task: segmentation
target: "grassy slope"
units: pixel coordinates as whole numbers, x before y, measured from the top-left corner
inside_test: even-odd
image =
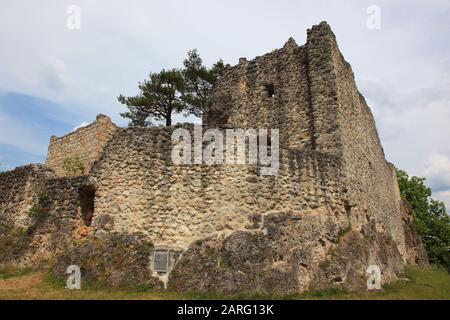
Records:
[[[147,299],[151,300],[168,299],[271,299],[267,296],[243,295],[229,297],[207,294],[183,294],[171,292],[145,292],[144,288],[124,291],[116,290],[96,289],[85,286],[80,290],[67,290],[59,283],[55,283],[44,274],[40,273],[28,273],[24,271],[4,270],[0,272],[0,299]],[[422,269],[409,267],[405,276],[409,281],[401,280],[385,286],[383,292],[346,292],[338,290],[329,290],[321,292],[311,292],[285,297],[287,299],[446,299],[450,300],[450,275],[444,270],[433,267]]]

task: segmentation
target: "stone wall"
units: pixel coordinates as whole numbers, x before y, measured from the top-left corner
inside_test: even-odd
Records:
[[[324,22],[308,30],[307,44],[298,47],[291,38],[282,48],[248,62],[242,58],[239,65],[228,70],[219,82],[212,96],[212,106],[203,119],[207,125],[222,123],[233,127],[280,128],[281,145],[289,150],[298,150],[304,153],[334,155],[340,160],[337,169],[342,176],[334,181],[343,195],[342,201],[346,202],[351,224],[355,230],[361,230],[363,225],[374,219],[379,231],[385,231],[394,238],[402,255],[406,255],[403,225],[400,212],[400,198],[393,166],[386,162],[378,136],[373,116],[362,95],[358,92],[350,65],[345,61],[338,47],[335,37],[328,24]],[[268,98],[266,89],[268,84],[273,88],[273,96]],[[314,168],[317,176],[323,174],[319,165]]]
[[[175,128],[158,128],[135,128],[119,129],[105,149],[105,154],[93,168],[92,175],[98,181],[95,200],[95,210],[93,226],[97,235],[111,231],[128,233],[141,232],[147,235],[154,245],[180,247],[186,249],[193,241],[215,234],[228,234],[235,230],[249,230],[258,229],[264,216],[272,212],[304,212],[328,205],[339,214],[342,203],[340,192],[335,186],[335,181],[339,180],[338,159],[324,154],[311,154],[282,150],[281,154],[279,175],[273,176],[261,176],[259,167],[255,165],[218,165],[214,166],[200,165],[174,165],[171,160],[171,133]],[[193,133],[192,126],[184,126]],[[336,220],[336,229],[340,225]]]
[[[35,211],[26,230],[26,247],[19,251],[14,263],[25,266],[34,266],[48,262],[62,252],[68,249],[76,243],[86,238],[90,233],[90,223],[83,215],[81,199],[81,192],[92,185],[88,177],[83,176],[79,177],[54,177],[46,180],[42,186],[35,203]]]
[[[330,113],[330,106],[332,106],[336,137],[338,142],[336,145],[342,158],[344,179],[340,181],[341,185],[346,188],[350,208],[350,218],[353,229],[361,231],[364,225],[374,221],[378,232],[382,232],[391,236],[396,244],[401,255],[406,260],[405,233],[400,208],[401,201],[394,166],[387,162],[377,133],[376,126],[373,116],[363,97],[358,91],[350,64],[345,61],[339,49],[334,35],[328,25],[323,24],[312,28],[308,35],[308,39],[320,39],[320,44],[316,43],[328,57],[326,61],[331,66],[328,74],[329,82],[326,88],[331,88],[327,94],[327,111],[322,107],[314,107],[314,109]]]
[[[16,227],[26,227],[29,223],[29,218],[27,214],[32,207],[36,197],[42,188],[44,182],[47,177],[52,177],[53,175],[45,166],[37,164],[22,166],[10,171],[0,173],[0,222],[9,226]]]
[[[53,136],[50,142],[46,164],[50,168],[59,176],[71,176],[88,174],[94,162],[100,158],[104,147],[117,128],[111,121],[109,117],[103,115],[99,115],[95,122],[85,127],[83,127],[71,133],[59,138]]]
[[[325,191],[317,194],[323,206],[316,207],[308,200],[307,208],[295,213],[283,211],[294,219],[309,219],[308,226],[314,226],[317,231],[306,228],[301,231],[305,238],[287,239],[286,246],[292,240],[292,250],[297,247],[304,248],[302,255],[305,261],[301,261],[285,252],[281,264],[275,259],[263,263],[262,270],[274,269],[278,265],[285,265],[278,272],[278,276],[286,275],[299,291],[326,283],[339,282],[356,283],[358,277],[364,278],[365,268],[372,263],[381,266],[385,282],[394,279],[403,269],[403,264],[412,260],[424,262],[424,249],[417,239],[417,233],[411,236],[408,223],[401,208],[401,200],[393,166],[386,162],[371,112],[357,88],[350,65],[343,58],[330,27],[324,22],[308,31],[307,43],[300,48],[290,39],[283,48],[250,61],[241,58],[240,65],[230,69],[220,80],[212,97],[212,106],[203,118],[206,125],[223,124],[233,127],[280,128],[281,145],[289,152],[299,151],[309,159],[312,174],[305,179]],[[194,266],[188,262],[204,263],[192,256],[210,248],[224,250],[228,237],[223,240],[206,240],[196,251],[192,245],[182,261],[178,271],[181,275]],[[268,274],[258,277],[253,272],[237,281],[235,270],[228,275],[237,282],[250,284],[253,289],[263,286],[266,279],[273,288],[275,284],[264,277]],[[189,286],[203,291],[206,285],[221,290],[219,282],[204,283],[196,282],[194,278],[181,277],[182,281],[192,281]],[[274,248],[261,254],[272,255],[284,243],[274,238],[264,246]],[[287,223],[283,233],[294,237],[298,228],[295,222]],[[244,237],[236,249],[253,246],[256,240]],[[223,267],[219,270],[212,269],[211,280],[217,277],[216,271],[226,274],[231,270]],[[320,164],[325,159],[335,159],[333,166],[324,167]],[[330,205],[327,195],[331,185],[335,191]],[[335,231],[329,224],[335,224],[340,233],[335,244]],[[367,244],[358,248],[353,245],[353,241]],[[337,256],[335,252],[346,253],[347,257]],[[199,267],[199,274],[206,270]],[[268,219],[276,213],[268,213]],[[352,251],[360,253],[353,256]],[[320,268],[321,263],[328,266]],[[272,226],[276,230],[281,226]],[[214,257],[219,260],[225,257]]]
[[[306,150],[312,150],[311,129],[313,124],[310,103],[311,98],[310,94],[308,70],[306,60],[307,55],[305,46],[298,47],[292,37],[283,47],[251,61],[241,58],[239,65],[230,68],[220,79],[212,95],[210,109],[204,115],[203,122],[205,126],[227,125],[236,128],[278,128],[280,132],[280,143],[283,148]]]
[[[325,22],[308,30],[307,44],[299,47],[291,38],[282,48],[251,61],[243,59],[222,76],[211,98],[212,105],[203,117],[205,127],[269,129],[280,129],[280,165],[278,174],[271,176],[261,175],[261,166],[247,164],[204,165],[175,165],[170,157],[175,143],[170,138],[176,128],[188,129],[194,142],[194,125],[185,124],[172,127],[118,128],[105,116],[99,116],[96,122],[62,138],[52,138],[47,164],[57,176],[42,166],[31,166],[0,174],[0,214],[2,219],[27,229],[26,243],[14,260],[26,265],[49,259],[91,235],[104,240],[116,235],[137,235],[152,243],[149,261],[154,250],[170,251],[170,276],[160,280],[177,290],[221,291],[227,293],[246,291],[287,294],[334,285],[356,288],[363,286],[367,267],[372,264],[380,265],[385,283],[395,279],[406,263],[426,263],[426,255],[417,232],[411,226],[411,213],[401,200],[393,166],[386,162],[371,112],[356,86],[351,68],[341,55],[333,33]],[[63,165],[66,158],[79,158],[84,170],[69,176]]]
[[[82,201],[83,192],[94,186],[87,176],[75,177],[56,177],[52,171],[42,165],[28,165],[8,172],[0,173],[0,223],[1,227],[0,244],[0,249],[4,254],[0,258],[0,262],[5,262],[27,267],[36,266],[49,261],[54,257],[90,234],[90,218],[84,216]],[[9,244],[8,238],[15,242]]]

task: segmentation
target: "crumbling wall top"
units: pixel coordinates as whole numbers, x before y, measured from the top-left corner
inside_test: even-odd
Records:
[[[118,128],[111,120],[108,116],[99,114],[94,122],[84,127],[82,127],[64,136],[60,137],[52,136],[50,142],[46,164],[49,168],[53,169],[58,176],[72,176],[88,174],[94,162],[99,159],[107,142],[109,141],[114,133]]]

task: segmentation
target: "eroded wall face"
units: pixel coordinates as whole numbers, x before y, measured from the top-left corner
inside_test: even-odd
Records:
[[[280,129],[280,142],[283,148],[296,149],[311,149],[311,121],[308,80],[308,74],[305,47],[298,47],[292,39],[282,48],[250,61],[242,59],[238,65],[230,69],[218,82],[211,99],[211,109],[204,115],[203,123],[207,126],[226,124],[234,128],[251,128]]]
[[[88,174],[94,162],[99,159],[107,142],[110,140],[117,127],[112,123],[110,118],[106,116],[101,115],[97,117],[96,121],[89,125],[81,128],[65,136],[59,138],[53,137],[50,142],[46,164],[50,168],[59,176],[71,176],[84,175]]]
[[[291,212],[307,214],[319,208],[329,213],[338,230],[353,230],[360,233],[381,232],[394,239],[401,254],[405,254],[404,241],[397,187],[392,169],[385,160],[372,116],[356,88],[351,69],[341,56],[335,38],[328,25],[322,24],[309,30],[307,44],[299,47],[290,39],[283,48],[251,61],[241,61],[239,65],[230,69],[221,79],[213,95],[211,109],[205,114],[204,123],[208,126],[224,125],[235,128],[280,129],[281,167],[277,176],[261,176],[256,166],[245,165],[201,166],[174,166],[170,158],[171,145],[170,136],[171,128],[121,129],[109,144],[104,157],[93,172],[99,183],[96,195],[94,226],[98,231],[144,232],[156,243],[185,247],[193,241],[210,235],[237,230],[251,230],[260,217],[275,212]]]
[[[410,223],[410,211],[401,204],[394,171],[384,158],[372,114],[356,87],[351,69],[340,53],[334,37],[328,25],[322,24],[309,30],[307,43],[300,48],[291,40],[281,49],[251,61],[244,61],[229,70],[221,79],[212,97],[213,106],[204,116],[206,126],[224,125],[229,128],[280,129],[280,169],[274,176],[263,176],[258,165],[175,165],[170,157],[174,146],[171,137],[174,127],[127,128],[118,129],[102,117],[90,126],[60,139],[53,139],[49,149],[48,166],[61,176],[69,175],[62,165],[66,157],[79,157],[90,176],[74,177],[35,176],[35,169],[0,174],[0,207],[3,221],[16,221],[34,228],[21,261],[35,262],[43,257],[51,257],[91,233],[99,237],[112,233],[129,234],[141,233],[157,247],[183,254],[171,282],[183,290],[246,291],[262,291],[267,293],[288,294],[310,289],[321,289],[331,284],[348,284],[352,287],[364,287],[365,271],[370,264],[380,265],[385,283],[402,272],[405,261],[426,261],[426,255],[414,250],[421,246],[420,238],[413,230],[405,231],[405,223]],[[26,213],[37,190],[46,194],[42,220],[27,220]],[[183,125],[190,133],[194,140],[192,125]]]
[[[30,165],[24,167],[20,167],[8,172],[0,173],[0,236],[2,254],[0,258],[0,263],[11,263],[21,267],[31,267],[38,266],[49,261],[54,257],[68,248],[76,242],[88,236],[90,232],[89,226],[85,222],[82,216],[80,190],[89,186],[89,177],[57,177],[43,165]]]
[[[350,216],[353,228],[361,231],[364,235],[364,226],[374,223],[378,232],[386,234],[394,240],[404,260],[407,256],[405,244],[405,223],[402,219],[401,200],[394,166],[387,162],[380,141],[373,116],[364,98],[359,92],[356,85],[351,67],[344,59],[340,52],[333,36],[330,57],[334,66],[336,99],[339,105],[337,109],[337,121],[342,153],[344,178],[340,183],[348,187],[348,196],[350,209]]]
[[[336,157],[320,154],[297,153],[287,150],[281,150],[280,168],[276,176],[263,176],[256,165],[174,165],[171,159],[172,142],[171,137],[172,128],[129,128],[119,130],[106,149],[104,158],[93,168],[93,176],[98,180],[96,194],[93,227],[97,234],[116,231],[126,233],[141,232],[147,235],[155,245],[168,245],[185,248],[194,241],[215,234],[228,234],[235,230],[255,230],[262,227],[264,216],[272,212],[307,212],[325,206],[332,216],[343,214],[340,192],[335,183],[339,178],[339,161]],[[336,221],[337,230],[340,222]]]
[[[229,292],[235,291],[236,273],[244,270],[244,264],[237,269],[232,265],[211,267],[210,260],[221,261],[247,254],[254,262],[255,268],[244,271],[238,282],[247,284],[241,289],[245,291],[260,288],[269,292],[287,293],[325,286],[331,283],[345,283],[350,286],[362,287],[366,269],[371,263],[380,266],[383,271],[383,282],[389,282],[402,272],[405,262],[426,262],[425,253],[418,236],[409,230],[410,212],[401,210],[399,191],[393,166],[386,162],[371,112],[357,89],[351,68],[341,55],[333,33],[325,22],[308,30],[308,39],[305,46],[296,48],[288,43],[284,48],[249,62],[244,61],[227,72],[220,81],[212,100],[215,104],[203,119],[208,124],[223,123],[238,127],[252,123],[255,127],[275,126],[277,118],[298,119],[294,126],[282,128],[281,141],[283,147],[292,151],[299,150],[314,164],[310,167],[314,174],[308,175],[303,170],[288,174],[318,185],[322,182],[323,191],[320,195],[324,205],[314,208],[311,199],[302,195],[313,209],[295,212],[285,211],[280,216],[275,213],[267,215],[269,237],[253,238],[245,234],[235,234],[229,238],[209,240],[189,248],[177,271],[181,276],[174,280],[175,285],[202,290],[205,286]],[[267,74],[263,73],[266,67],[283,65],[287,61],[291,61],[286,47],[299,54],[297,70],[304,71],[289,74],[290,82],[281,82],[285,89],[292,93],[301,88],[306,87],[291,105],[292,114],[285,110],[283,103],[264,104],[257,93],[247,92],[246,88],[257,90],[260,79],[272,79],[279,76],[275,67]],[[191,267],[204,263],[209,266],[200,270],[212,274],[208,283],[188,273]],[[327,202],[326,194],[332,184],[337,192],[334,204]],[[335,156],[337,166],[320,166],[324,155],[327,160]],[[274,279],[284,279],[294,287],[279,286]],[[307,138],[305,144],[298,148],[303,133]],[[297,199],[283,198],[284,203],[296,203]],[[259,268],[265,272],[261,275],[253,270]],[[253,250],[262,253],[257,257],[252,255]],[[294,186],[298,181],[289,181],[289,185]],[[257,102],[258,108],[253,107],[250,102]],[[338,226],[338,235],[333,225]],[[229,241],[238,243],[231,246]]]
[[[37,195],[40,191],[45,181],[45,176],[53,176],[43,165],[29,165],[27,166],[19,167],[14,170],[0,173],[0,223],[10,226],[17,227],[26,227],[29,223],[28,213],[32,206]]]

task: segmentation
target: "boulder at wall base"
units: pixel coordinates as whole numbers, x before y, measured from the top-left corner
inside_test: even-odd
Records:
[[[144,284],[157,289],[161,288],[163,285],[159,280],[151,276],[149,266],[149,255],[153,248],[152,244],[145,240],[143,236],[139,234],[114,234],[114,233],[101,238],[91,238],[69,249],[58,257],[52,269],[52,274],[57,278],[62,280],[67,278],[66,270],[71,265],[79,266],[81,271],[81,282],[86,281],[102,287],[126,288]]]
[[[308,290],[320,290],[332,287],[337,287],[351,290],[365,289],[367,278],[366,271],[370,265],[378,265],[382,272],[382,284],[394,280],[403,272],[404,262],[394,241],[386,235],[373,231],[370,236],[351,230],[329,241],[324,240],[323,234],[331,235],[335,232],[332,224],[311,217],[310,224],[300,219],[294,219],[288,215],[280,214],[266,217],[265,224],[268,234],[237,231],[224,238],[216,236],[194,242],[182,256],[169,276],[168,289],[183,292],[193,291],[202,292],[211,292],[224,294],[249,293],[260,293],[281,296],[299,293]],[[311,225],[317,226],[311,229]]]

